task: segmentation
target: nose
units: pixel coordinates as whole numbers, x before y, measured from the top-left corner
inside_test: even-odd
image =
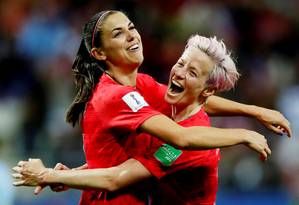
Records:
[[[129,30],[127,32],[127,41],[129,42],[134,40],[135,36],[133,32]]]
[[[185,78],[186,71],[184,67],[180,68],[175,69],[174,75],[178,78],[182,79]]]

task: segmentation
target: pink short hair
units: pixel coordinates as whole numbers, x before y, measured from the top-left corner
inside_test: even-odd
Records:
[[[222,91],[229,90],[234,87],[236,82],[240,75],[237,70],[235,64],[230,55],[223,41],[219,41],[216,37],[211,37],[209,38],[198,35],[192,35],[188,40],[185,50],[190,47],[194,47],[199,49],[205,53],[211,58],[215,65],[213,70],[211,72],[208,80],[207,81],[207,86],[214,88],[218,91]]]

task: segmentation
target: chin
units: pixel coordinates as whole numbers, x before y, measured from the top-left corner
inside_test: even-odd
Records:
[[[177,104],[175,103],[179,100],[175,98],[171,96],[170,96],[167,94],[166,94],[164,99],[165,99],[166,102],[172,105]]]
[[[139,68],[141,64],[142,63],[132,62],[126,66],[130,67],[128,68],[135,69],[133,70],[139,69]]]
[[[141,53],[141,55],[137,57],[137,58],[141,65],[142,61],[143,63],[144,57]]]
[[[139,55],[137,56],[133,56],[135,57],[131,59],[132,63],[141,65],[144,59],[143,55]]]

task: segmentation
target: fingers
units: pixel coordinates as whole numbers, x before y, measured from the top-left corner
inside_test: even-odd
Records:
[[[274,126],[276,127],[276,128],[281,130],[282,134],[287,134],[288,137],[291,137],[292,136],[292,132],[290,127],[290,123],[286,120],[285,120],[279,125]]]
[[[260,115],[259,115],[258,119],[268,128],[279,134],[285,134],[289,137],[293,136],[292,135],[292,133],[290,123],[285,117],[283,114],[278,111],[266,109],[261,109]]]
[[[271,152],[272,154],[270,147],[269,149],[268,144],[265,148],[265,153],[266,151],[267,155],[271,155]]]
[[[267,126],[267,127],[276,133],[282,135],[288,135],[286,136],[291,137],[292,134],[291,131],[290,127],[286,126],[287,127],[280,125],[275,124],[271,124]]]
[[[251,143],[249,145],[250,149],[251,148],[260,154],[260,159],[263,161],[267,160],[268,156],[272,155],[271,154],[271,150],[268,145],[267,140],[264,136],[259,134],[255,132],[251,132],[251,133],[253,137]]]
[[[18,179],[23,179],[23,175],[18,173],[13,173],[12,176],[13,178]]]
[[[276,133],[282,135],[284,134],[283,130],[285,129],[283,129],[279,126],[275,125],[269,125],[269,129],[270,129]]]
[[[291,129],[290,123],[284,116],[284,115],[279,112],[278,111],[278,115],[279,117],[277,118],[281,120],[278,120],[277,124],[276,122],[274,126],[281,130],[282,131],[284,132],[281,134],[287,134],[290,138],[292,134]]]
[[[62,184],[53,184],[55,185],[50,185],[51,190],[55,192],[60,192],[65,190],[67,188]],[[57,163],[54,168],[54,170],[69,170],[70,168],[61,163]]]
[[[19,161],[17,165],[20,167],[23,167],[26,163],[26,161]]]
[[[19,180],[21,181],[17,181],[13,182],[13,185],[16,186],[22,186],[25,182],[25,180]]]
[[[13,178],[17,180],[18,181],[14,181],[13,184],[15,186],[22,186],[25,181],[24,179],[23,181],[23,175],[21,174],[22,168],[23,167],[17,166],[16,166],[11,169],[17,173],[13,173],[12,176]]]
[[[261,159],[263,159],[263,161],[266,161],[268,157],[268,155],[266,151],[264,149],[261,153]]]
[[[268,159],[262,154],[260,154],[260,160],[264,162]]]
[[[54,170],[69,170],[69,168],[61,163],[57,163],[54,168]]]
[[[88,167],[87,163],[85,163],[85,164],[79,167],[72,169],[75,170],[81,170],[89,168]]]
[[[12,168],[12,170],[18,173],[21,173],[22,169],[21,167],[17,166],[16,166]]]
[[[34,191],[34,194],[37,195],[41,193],[45,187],[46,186],[37,186]]]
[[[265,143],[263,146],[262,150],[260,152],[260,157],[261,161],[266,161],[268,157],[269,156],[270,156],[272,152],[271,151],[271,150],[268,145],[266,140]]]
[[[58,184],[60,185],[56,185],[50,186],[52,191],[56,192],[60,192],[65,190],[65,186],[62,184]]]

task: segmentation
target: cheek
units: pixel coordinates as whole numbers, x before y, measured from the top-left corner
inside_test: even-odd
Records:
[[[186,82],[186,87],[188,90],[187,92],[192,95],[197,95],[202,89],[203,91],[204,85],[203,87],[202,82],[199,82],[199,79],[191,79],[193,80],[189,80],[187,84]]]
[[[139,32],[136,31],[136,34],[135,34],[137,38],[139,38],[141,42],[141,38],[141,37],[139,33]]]
[[[170,72],[170,76],[171,78],[174,74],[176,70],[176,68],[177,67],[173,66]]]
[[[124,44],[124,37],[118,37],[120,38],[115,38],[110,41],[108,45],[109,46],[112,48],[118,48],[123,46]]]

